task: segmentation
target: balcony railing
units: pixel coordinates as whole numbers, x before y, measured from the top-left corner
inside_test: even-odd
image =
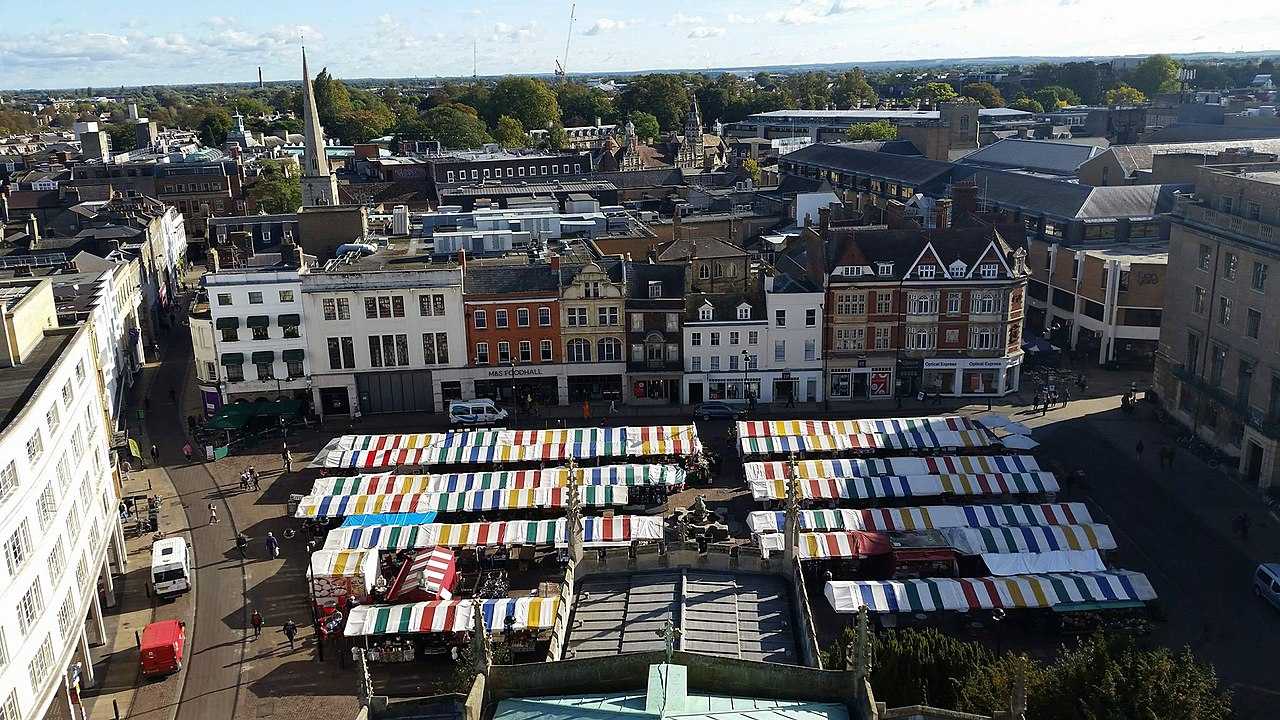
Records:
[[[1180,380],[1214,399],[1220,406],[1236,415],[1251,427],[1271,439],[1280,439],[1280,419],[1270,417],[1265,411],[1249,406],[1247,398],[1239,398],[1220,387],[1211,384],[1188,370],[1184,364],[1176,364],[1170,363],[1170,372]]]
[[[1280,234],[1275,226],[1235,215],[1216,211],[1191,198],[1177,198],[1174,214],[1179,215],[1192,223],[1228,231],[1240,236],[1266,243],[1270,243],[1280,240]]]

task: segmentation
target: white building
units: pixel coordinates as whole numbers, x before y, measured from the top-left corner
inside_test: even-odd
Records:
[[[101,581],[109,603],[115,602],[108,547],[117,571],[123,572],[123,537],[117,512],[119,501],[114,485],[103,391],[99,378],[91,324],[59,329],[50,279],[10,281],[0,287],[6,322],[0,324],[0,399],[4,412],[0,425],[0,537],[5,557],[0,566],[0,718],[74,717],[77,688],[94,684],[90,646],[106,642],[98,588]]]
[[[768,324],[769,349],[762,358],[763,399],[785,403],[789,398],[799,402],[818,402],[823,400],[822,325],[824,294],[790,275],[764,277],[765,295]]]
[[[261,264],[207,274],[201,280],[208,293],[217,364],[216,388],[223,402],[246,399],[289,397],[307,397],[310,363],[302,317],[301,271],[296,264],[280,262],[279,254],[260,254],[254,259]],[[207,362],[207,353],[198,353],[200,361]],[[193,332],[193,350],[198,339]]]
[[[314,406],[322,416],[442,410],[445,402],[435,371],[466,366],[468,358],[462,299],[462,270],[401,257],[405,249],[392,247],[361,259],[332,261],[323,268],[312,268],[302,276],[302,297],[309,372]]]
[[[144,360],[141,339],[142,296],[140,280],[142,267],[137,259],[112,261],[82,251],[72,261],[84,281],[69,285],[61,282],[54,292],[59,295],[61,324],[68,324],[61,308],[61,297],[64,292],[74,292],[76,296],[71,300],[84,309],[76,314],[78,323],[92,317],[100,373],[109,415],[114,420],[118,418],[124,403],[124,394],[132,385],[134,376]]]

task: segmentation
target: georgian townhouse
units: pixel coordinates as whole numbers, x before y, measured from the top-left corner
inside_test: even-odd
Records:
[[[617,256],[587,257],[586,261],[568,257],[560,261],[560,298],[561,324],[566,375],[567,395],[569,402],[622,400],[626,366],[626,332],[624,308],[626,285],[623,275],[623,259]]]
[[[739,293],[691,293],[685,297],[685,311],[683,317],[683,349],[685,398],[688,403],[696,404],[707,400],[746,403],[752,399],[770,401],[772,388],[762,387],[761,356],[768,348],[768,329],[763,298]]]
[[[685,266],[632,262],[626,262],[624,266],[627,292],[626,301],[628,385],[625,398],[626,402],[645,404],[680,403],[683,365],[681,358],[681,319],[685,310],[685,296],[688,290],[688,271]]]

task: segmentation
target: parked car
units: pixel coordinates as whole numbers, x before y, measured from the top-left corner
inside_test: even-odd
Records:
[[[715,418],[735,420],[740,418],[745,414],[745,410],[741,407],[718,401],[708,401],[695,406],[693,413],[696,419],[707,420]]]
[[[498,408],[492,399],[479,398],[474,400],[464,401],[458,400],[449,402],[448,413],[450,425],[490,425],[507,419],[509,413],[504,409]]]
[[[1280,563],[1269,563],[1259,565],[1255,573],[1253,587],[1255,595],[1267,600],[1275,609],[1280,609]]]

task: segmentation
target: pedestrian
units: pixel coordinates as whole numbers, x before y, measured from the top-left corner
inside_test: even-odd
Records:
[[[584,400],[582,407],[583,419],[590,419],[591,415],[590,405],[588,400]]]
[[[256,638],[260,637],[263,625],[263,618],[259,611],[256,608],[252,610],[251,617],[251,622],[254,632],[254,637]]]
[[[1062,403],[1063,407],[1066,407],[1070,400],[1070,390],[1068,387],[1064,387],[1062,391]]]
[[[190,463],[192,459],[193,449],[189,441],[183,445],[182,451],[187,462]]]
[[[247,559],[247,549],[249,542],[248,537],[242,533],[239,533],[235,541],[236,547],[242,559]]]
[[[256,491],[260,490],[260,476],[257,472],[255,467],[250,466],[248,470],[250,484],[253,490]]]
[[[239,479],[241,491],[246,491],[250,488],[249,474],[247,469],[241,472]]]
[[[271,532],[268,532],[265,540],[267,552],[273,560],[280,556],[280,548],[279,541],[275,538]]]
[[[1135,449],[1139,462],[1141,462],[1144,449],[1144,445],[1141,439],[1137,441]]]
[[[297,634],[297,625],[291,618],[283,625],[283,631],[287,638],[292,651],[294,648],[294,641]]]
[[[292,473],[292,466],[291,455],[287,445],[284,444],[281,455],[285,472]]]
[[[154,465],[159,466],[159,453],[158,446],[154,443],[152,443],[151,448],[151,455]]]
[[[610,399],[609,411],[610,415],[616,415],[618,412],[616,401],[616,399]]]
[[[217,513],[216,505],[213,503],[208,504],[209,518],[209,525],[216,524],[220,521],[219,520]]]

